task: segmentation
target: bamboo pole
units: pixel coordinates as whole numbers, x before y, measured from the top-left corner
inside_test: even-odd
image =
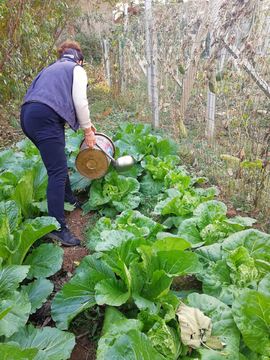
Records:
[[[216,95],[213,91],[212,93],[208,82],[207,93],[207,98],[206,119],[206,125],[205,134],[209,139],[213,139],[214,135],[215,123],[215,111]],[[213,20],[214,26],[215,27],[216,22],[217,22],[219,9],[221,4],[220,0],[214,2],[214,0],[211,0],[209,5],[210,7],[211,16]],[[212,45],[213,41],[213,29],[210,33],[210,43],[209,48],[210,56],[214,49]],[[214,70],[213,72],[211,72],[212,79],[215,83],[216,72]],[[213,61],[216,62],[216,60]],[[207,70],[210,71],[210,69]],[[214,68],[215,70],[215,65]]]
[[[151,0],[145,0],[145,33],[146,49],[146,53],[145,55],[147,64],[146,68],[147,86],[147,93],[148,103],[151,104],[152,102],[151,81],[151,70],[150,66],[151,62],[151,52],[150,39],[151,19]]]
[[[109,61],[108,57],[107,44],[107,40],[103,39],[102,43],[103,43],[104,60],[105,61],[106,73],[109,90],[111,88],[110,73]]]
[[[151,42],[151,81],[152,103],[152,128],[155,129],[159,126],[159,115],[158,96],[158,76],[157,69],[158,69],[157,65],[158,61],[157,56],[157,36],[156,32],[151,30],[151,36],[150,34]]]

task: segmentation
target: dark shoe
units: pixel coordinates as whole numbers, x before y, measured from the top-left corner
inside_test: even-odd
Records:
[[[74,204],[72,204],[77,210],[77,208],[81,209],[83,205],[82,201],[81,203],[77,198]]]
[[[64,245],[69,246],[75,246],[80,244],[80,240],[75,237],[70,231],[67,227],[64,228],[60,230],[54,230],[46,235],[52,239],[56,240],[60,242]]]

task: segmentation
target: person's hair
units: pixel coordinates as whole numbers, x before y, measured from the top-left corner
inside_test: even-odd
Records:
[[[77,42],[73,41],[67,41],[63,43],[58,47],[57,51],[59,58],[67,54],[68,55],[73,55],[75,60],[78,61],[82,61],[83,63],[84,58],[79,44]]]

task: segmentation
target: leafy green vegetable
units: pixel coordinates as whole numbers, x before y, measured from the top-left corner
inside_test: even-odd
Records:
[[[146,135],[150,133],[152,129],[151,125],[149,124],[139,124],[125,123],[121,123],[118,127],[118,128],[115,135],[113,136],[113,140],[115,141],[122,138],[124,135],[133,133],[137,135]]]
[[[203,291],[208,294],[218,298],[227,304],[231,305],[234,299],[242,294],[246,288],[257,290],[259,281],[265,277],[270,271],[270,257],[269,252],[270,240],[270,236],[257,230],[251,229],[233,234],[223,241],[222,246],[216,244],[208,246],[205,250],[196,251],[196,252],[205,265],[204,270],[197,277],[203,281]],[[207,259],[212,261],[206,266]]]
[[[115,220],[111,224],[111,219],[102,217],[98,220],[94,228],[89,235],[89,241],[88,246],[90,250],[95,250],[97,243],[106,240],[108,234],[105,230],[125,230],[137,236],[142,237],[152,242],[156,241],[156,235],[161,231],[165,229],[165,227],[149,218],[143,215],[139,211],[133,210],[127,210],[118,215],[117,215]],[[105,232],[102,234],[103,230]]]
[[[154,180],[149,172],[147,174],[143,176],[142,180],[140,182],[140,191],[145,195],[152,196],[157,195],[162,192],[165,188],[164,186],[164,182],[161,180]]]
[[[249,284],[255,283],[256,284],[261,278],[260,274],[258,270],[255,265],[254,259],[250,257],[248,250],[244,246],[239,246],[236,250],[232,251],[227,257],[226,262],[231,270],[230,276],[232,283],[239,287],[242,287]],[[270,266],[269,269],[270,271]]]
[[[182,350],[181,337],[179,329],[175,329],[174,327],[168,325],[164,320],[160,318],[159,321],[156,321],[152,328],[146,334],[151,341],[153,347],[160,353],[166,357],[166,359],[178,359],[179,355],[180,355]]]
[[[127,178],[121,175],[119,175],[113,170],[112,170],[106,174],[104,178],[93,181],[90,190],[90,199],[88,203],[83,206],[84,211],[97,210],[101,210],[103,213],[107,208],[111,208],[115,209],[116,213],[112,214],[114,215],[118,212],[121,212],[128,209],[133,209],[139,206],[140,202],[140,197],[138,193],[140,188],[140,184],[136,179],[132,178]]]
[[[28,297],[31,303],[31,309],[30,314],[34,313],[37,309],[41,307],[42,305],[47,299],[52,292],[53,290],[53,285],[49,280],[40,278],[32,282],[25,286],[20,287],[28,294]]]
[[[20,282],[24,279],[25,279],[29,270],[30,266],[10,265],[9,266],[3,267],[1,268],[0,273],[0,297],[1,299],[10,293],[14,292],[18,287]]]
[[[154,212],[157,214],[165,215],[169,214],[173,214],[177,216],[184,216],[188,214],[194,213],[195,209],[203,202],[213,198],[214,194],[211,190],[211,195],[206,197],[202,196],[196,191],[192,190],[188,191],[177,190],[171,191],[171,189],[165,191],[165,196],[168,197],[164,200],[160,201],[155,207]]]
[[[34,360],[39,352],[39,348],[34,348],[21,350],[19,345],[20,344],[13,342],[5,344],[6,343],[0,343],[0,356],[2,360],[16,359],[17,360],[26,360],[24,359],[30,360]]]
[[[253,224],[255,220],[248,217],[246,218],[239,216],[232,219],[227,219],[226,215],[227,209],[226,205],[223,203],[215,200],[212,200],[201,203],[193,212],[193,217],[182,221],[178,229],[178,235],[189,240],[193,247],[196,247],[213,244],[219,242],[223,242],[225,238],[236,232],[242,231]]]
[[[61,359],[65,360],[69,358],[72,350],[75,345],[75,338],[73,334],[66,332],[64,332],[56,328],[46,327],[42,329],[35,329],[32,325],[28,325],[18,332],[9,338],[4,341],[9,344],[14,343],[12,344],[18,343],[21,349],[27,354],[27,350],[36,349],[36,348],[43,352],[43,353],[46,356],[38,359],[58,360]],[[14,359],[18,359],[15,356]]]
[[[19,180],[13,173],[9,172],[4,172],[0,177],[0,201],[10,199],[13,194],[14,191],[16,186],[17,186]]]
[[[5,311],[1,313],[0,326],[0,336],[3,335],[9,337],[24,327],[28,319],[29,314],[31,309],[31,305],[27,295],[24,291],[19,292],[15,291],[5,296],[4,300],[0,300],[0,308],[5,307]],[[4,305],[8,302],[8,308]]]
[[[20,152],[24,153],[25,158],[31,158],[35,155],[39,155],[39,151],[36,146],[35,146],[31,140],[27,139],[20,140],[22,141],[16,143],[16,147],[20,150]]]
[[[82,142],[84,138],[84,134],[82,130],[80,128],[76,134],[72,129],[68,129],[66,132],[66,140],[65,147],[67,152],[70,153],[77,151],[78,152],[80,145]]]
[[[159,158],[152,155],[146,155],[141,162],[142,167],[150,172],[154,179],[164,180],[165,177],[170,170],[174,169],[177,164],[180,160],[179,156],[173,155],[169,155],[164,157],[164,159]]]
[[[104,265],[102,261],[98,259],[96,255],[89,255],[84,258],[76,270],[76,274],[71,281],[63,286],[61,291],[56,294],[52,303],[52,316],[58,327],[64,330],[68,328],[70,322],[74,317],[85,309],[90,307],[96,304],[95,293],[95,285],[103,279],[114,278],[114,273]]]
[[[117,338],[109,339],[108,344],[104,352],[100,352],[98,355],[97,360],[108,360],[113,358],[118,359],[122,359],[124,354],[125,359],[146,359],[165,360],[165,357],[158,353],[152,346],[150,339],[144,334],[138,331],[134,330],[130,330],[124,334],[119,335]],[[102,351],[102,345],[101,348]]]
[[[125,230],[114,230],[105,232],[103,241],[97,244],[96,251],[102,251],[102,259],[106,265],[114,271],[123,281],[114,282],[110,280],[102,282],[102,286],[97,285],[99,299],[104,299],[96,302],[104,304],[105,298],[102,297],[103,292],[107,302],[112,305],[113,298],[117,294],[121,295],[121,305],[131,297],[133,292],[138,292],[141,297],[152,302],[159,302],[161,297],[167,294],[173,278],[189,273],[200,271],[201,268],[198,262],[196,255],[190,252],[185,252],[181,250],[169,250],[157,251],[153,242],[150,246],[146,244],[145,239],[137,237]],[[112,296],[109,301],[109,293]]]
[[[35,202],[39,202],[46,199],[46,195],[47,183],[48,179],[46,170],[43,164],[38,164],[28,171],[26,173],[20,180],[13,193],[11,199],[16,201],[20,204],[21,208],[22,214],[25,218],[29,218],[34,217],[40,215],[40,209],[34,205]]]
[[[14,242],[7,244],[2,248],[6,247],[9,252],[9,254],[3,258],[6,264],[22,264],[27,253],[30,248],[34,243],[38,239],[46,234],[51,231],[58,228],[58,222],[53,218],[44,216],[33,220],[31,219],[26,221],[22,223],[21,227],[13,231],[14,237]],[[2,256],[1,251],[1,246],[0,249],[0,256]]]
[[[270,299],[270,273],[260,282],[258,291],[245,290],[241,295],[234,300],[232,307],[232,312],[236,323],[243,337],[245,344],[252,350],[262,355],[270,357],[270,337],[269,333],[270,319],[269,307]]]
[[[33,277],[40,278],[45,278],[50,276],[54,274],[61,269],[63,258],[64,251],[61,247],[53,245],[52,243],[48,244],[44,244],[40,245],[37,249],[33,250],[31,254],[28,255],[26,259],[23,263],[25,265],[30,265],[31,267],[28,273],[27,278],[31,280]]]
[[[114,139],[118,139],[115,141],[115,145],[119,152],[119,156],[124,154],[128,154],[132,156],[135,160],[140,161],[147,155],[152,155],[156,157],[164,158],[169,155],[176,155],[178,151],[178,144],[171,139],[164,139],[159,136],[151,135],[149,126],[144,124],[135,126],[128,124],[121,124]]]
[[[125,304],[128,300],[130,296],[130,293],[124,282],[120,279],[104,279],[96,284],[95,289],[95,296],[97,304],[100,305],[108,304],[112,306],[119,306]]]
[[[128,331],[133,329],[134,330],[142,331],[143,329],[144,323],[137,319],[129,319],[118,310],[115,307],[107,306],[105,310],[105,314],[104,321],[102,329],[103,335],[107,336],[108,334],[113,335],[115,335],[119,333],[124,333]]]
[[[0,152],[0,164],[1,170],[4,169],[8,169],[8,168],[10,164],[14,159],[14,149],[9,149]]]
[[[249,348],[246,345],[243,340],[242,338],[240,341],[240,345],[239,352],[240,350],[239,357],[240,355],[243,356],[239,359],[248,360],[269,360],[270,358],[267,356],[259,354],[258,353],[253,351]]]
[[[147,315],[141,317],[142,320],[138,319],[128,318],[121,313],[120,311],[113,307],[106,306],[105,317],[102,331],[104,336],[99,341],[98,345],[97,356],[98,359],[109,359],[110,357],[111,351],[115,351],[114,347],[116,342],[117,350],[117,356],[126,358],[127,354],[125,347],[118,347],[117,340],[120,344],[123,340],[122,335],[127,334],[126,340],[131,341],[130,336],[132,331],[136,341],[132,342],[132,346],[134,353],[130,353],[131,359],[136,358],[147,358],[149,357],[155,359],[165,359],[160,353],[166,353],[167,356],[172,354],[176,357],[170,356],[168,357],[176,359],[180,351],[181,346],[180,337],[176,330],[166,325],[164,320],[157,316],[155,318],[151,325],[149,325],[149,319]],[[151,339],[151,343],[142,332],[144,328],[148,328],[147,324],[148,323],[149,327],[147,336]],[[141,337],[144,341],[138,341]],[[162,324],[159,328],[156,326]]]
[[[178,189],[178,190],[183,192],[189,189],[190,188],[192,183],[191,178],[188,173],[184,166],[179,168],[178,167],[178,171],[174,170],[169,171],[165,177],[164,181],[165,187],[166,189],[173,188]]]

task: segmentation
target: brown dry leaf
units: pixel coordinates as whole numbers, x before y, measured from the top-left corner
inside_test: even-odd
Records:
[[[237,169],[237,170],[235,174],[235,179],[241,179],[242,177],[242,168],[241,168]]]
[[[104,113],[99,116],[100,120],[101,119],[106,116],[110,114],[111,112],[111,108],[109,107]]]
[[[188,346],[194,349],[200,348],[202,341],[206,341],[211,335],[212,327],[212,323],[210,318],[204,315],[202,311],[197,308],[190,307],[186,305],[181,301],[176,313],[178,317],[178,321],[180,326],[181,335],[181,339],[184,345]]]
[[[238,152],[237,155],[238,159],[239,157],[241,162],[245,160],[245,151],[243,146]]]

